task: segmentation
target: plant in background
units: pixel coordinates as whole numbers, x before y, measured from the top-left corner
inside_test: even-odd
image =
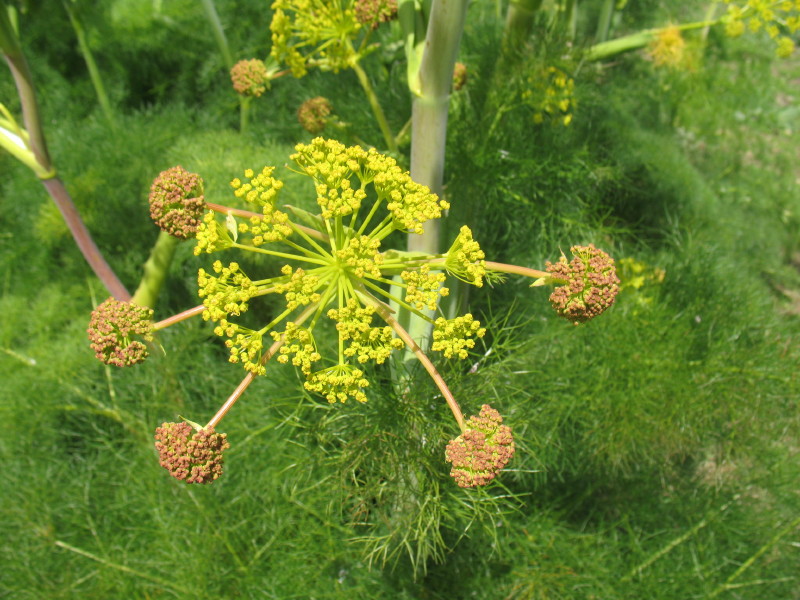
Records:
[[[327,98],[321,97],[314,97],[302,103],[297,112],[297,117],[300,124],[306,131],[315,135],[321,133],[329,122],[331,114],[333,113],[333,106]]]
[[[270,80],[270,76],[266,64],[261,59],[245,59],[238,62],[231,68],[230,73],[232,84],[235,91],[243,96],[250,97],[260,97],[268,88]]]
[[[727,13],[722,19],[727,34],[732,37],[740,36],[748,30],[754,33],[764,30],[776,45],[776,56],[787,59],[794,52],[795,44],[791,36],[800,30],[800,2],[789,0],[770,1],[766,0],[748,0],[744,2],[738,2],[734,0],[722,0],[727,6]]]
[[[347,147],[337,141],[316,138],[309,144],[299,144],[291,158],[297,171],[313,180],[320,212],[315,216],[292,206],[287,213],[277,203],[284,185],[270,166],[231,181],[234,196],[244,202],[249,210],[207,203],[208,210],[196,230],[196,256],[233,250],[263,256],[267,267],[276,259],[284,265],[253,278],[236,262],[214,261],[211,271],[199,269],[198,284],[202,305],[155,324],[143,324],[144,310],[124,304],[101,305],[93,316],[90,336],[101,359],[121,367],[144,359],[144,345],[131,339],[132,334],[145,336],[197,314],[215,323],[214,332],[225,340],[230,362],[241,364],[248,374],[205,427],[196,426],[197,435],[209,435],[257,375],[266,375],[270,359],[295,366],[305,378],[304,388],[332,402],[368,401],[369,371],[388,362],[393,352],[407,348],[429,374],[450,409],[461,433],[447,448],[447,460],[453,463],[452,475],[462,487],[487,484],[507,464],[514,452],[513,436],[496,411],[485,405],[479,416],[465,420],[456,399],[426,353],[399,322],[391,305],[399,306],[428,323],[434,329],[431,350],[449,358],[466,359],[486,330],[471,314],[431,317],[441,297],[448,295],[448,275],[478,288],[508,272],[535,278],[534,285],[557,284],[551,300],[561,315],[578,324],[607,310],[619,290],[612,259],[592,246],[573,248],[574,260],[547,264],[547,272],[489,261],[465,225],[446,253],[405,252],[382,247],[393,232],[421,235],[430,221],[440,218],[448,203],[415,182],[388,156],[356,146]],[[159,221],[173,217],[176,223],[161,225],[169,230],[180,228],[187,220],[180,197],[197,193],[197,179],[178,167],[162,174],[158,189],[179,197],[170,203],[179,209],[158,213]],[[159,432],[159,449],[170,473],[189,482],[209,482],[208,475],[189,476],[184,459],[176,470],[173,460],[164,459],[164,447],[179,447],[178,455],[191,454],[185,426],[171,446]],[[243,320],[253,301],[266,297],[282,297],[283,308],[269,322],[256,324]],[[316,340],[327,338],[326,321],[338,339],[332,356]]]
[[[270,27],[272,34],[271,56],[278,62],[287,64],[296,78],[302,77],[311,69],[315,68],[336,73],[345,69],[353,69],[366,96],[383,135],[387,149],[397,153],[397,143],[376,94],[360,61],[377,48],[377,44],[370,44],[371,35],[380,23],[388,21],[396,12],[396,4],[391,0],[349,0],[330,2],[319,0],[304,1],[296,0],[277,0],[272,6],[274,12]]]

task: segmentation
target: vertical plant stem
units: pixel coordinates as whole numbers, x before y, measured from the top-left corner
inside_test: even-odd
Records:
[[[101,76],[93,55],[87,41],[85,33],[83,28],[69,4],[70,0],[64,0],[63,4],[76,35],[80,51],[84,59],[101,108],[109,124],[114,125],[115,121],[114,114]]]
[[[243,134],[248,130],[250,107],[252,99],[251,97],[241,97],[241,95],[239,99],[240,105],[240,133]]]
[[[542,4],[542,0],[517,0],[509,3],[504,28],[501,46],[502,52],[500,61],[508,61],[511,57],[518,58],[522,55],[521,50],[532,30],[535,16]]]
[[[356,62],[351,66],[355,72],[361,86],[364,91],[383,136],[387,149],[394,154],[398,154],[398,147],[395,137],[392,133],[385,115],[378,98],[369,80],[368,76],[362,67]]]
[[[421,61],[417,81],[420,87],[413,99],[412,111],[411,176],[415,182],[428,186],[432,192],[442,196],[448,113],[453,71],[466,16],[468,0],[433,0],[426,36],[425,48]],[[439,253],[439,224],[435,220],[425,223],[425,233],[421,235],[411,234],[408,238],[408,250],[412,252]],[[409,313],[401,314],[401,322],[407,322],[408,331],[417,344],[425,349],[429,342],[431,327],[427,321]],[[412,358],[407,350],[405,360]]]
[[[221,21],[218,14],[213,0],[201,0],[207,20],[211,26],[215,41],[217,45],[228,73],[234,65],[232,53]],[[240,133],[244,133],[247,129],[249,118],[250,98],[246,98],[239,96],[240,112]]]
[[[604,0],[600,11],[595,39],[596,43],[599,43],[607,41],[613,16],[614,14],[616,0]]]
[[[233,59],[225,33],[214,4],[213,0],[201,0],[204,10],[207,19],[212,28],[213,34],[219,50],[221,54],[225,65],[229,70],[233,65]]]
[[[165,232],[161,231],[147,261],[144,266],[144,272],[138,287],[131,300],[133,303],[155,309],[156,302],[167,276],[170,265],[179,241]]]

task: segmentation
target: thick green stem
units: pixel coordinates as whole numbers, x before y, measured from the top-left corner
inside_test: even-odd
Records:
[[[252,99],[251,97],[241,97],[241,95],[239,99],[240,105],[240,133],[243,134],[247,132],[249,121],[249,116]]]
[[[448,113],[453,71],[458,52],[468,4],[467,0],[434,0],[426,34],[425,50],[421,62],[418,76],[419,88],[413,99],[412,114],[411,177],[415,182],[428,186],[432,192],[442,196]],[[435,254],[439,253],[439,224],[435,220],[425,223],[425,234],[408,236],[408,251]],[[408,320],[408,331],[416,342],[425,348],[430,337],[431,327],[427,321],[414,316],[401,314],[401,322]]]
[[[144,266],[144,273],[137,289],[131,301],[139,305],[154,308],[158,297],[166,279],[170,265],[179,241],[165,232],[161,231],[147,261]]]
[[[543,0],[517,0],[510,3],[507,11],[501,47],[503,55],[501,60],[508,60],[512,57],[518,58],[524,45],[532,30],[535,16],[541,7]]]
[[[616,0],[604,0],[599,14],[595,40],[598,44],[607,41],[613,16],[614,15]]]
[[[105,117],[110,124],[114,126],[115,120],[114,115],[101,75],[88,44],[84,30],[81,24],[69,4],[70,0],[64,0],[63,4],[76,35],[80,51],[87,66],[88,71],[100,105]]]
[[[355,72],[361,86],[364,91],[383,136],[387,149],[394,154],[398,154],[398,147],[395,137],[392,133],[378,98],[369,80],[368,76],[361,66],[355,61],[352,66]]]

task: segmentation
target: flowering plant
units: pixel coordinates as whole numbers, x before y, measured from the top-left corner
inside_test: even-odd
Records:
[[[534,285],[557,284],[550,300],[561,315],[578,324],[607,310],[619,289],[612,258],[592,246],[572,248],[574,259],[548,263],[546,271],[488,261],[469,228],[464,226],[446,253],[438,254],[383,249],[383,244],[394,231],[420,235],[429,221],[440,218],[450,204],[416,182],[389,157],[357,146],[347,147],[337,141],[317,137],[309,144],[299,144],[291,158],[297,171],[314,181],[319,215],[278,204],[284,185],[270,166],[257,173],[250,169],[230,183],[234,194],[252,211],[205,202],[206,212],[196,229],[195,255],[215,254],[234,250],[279,259],[284,265],[266,276],[250,277],[237,262],[214,261],[210,270],[199,269],[198,284],[202,305],[151,325],[147,309],[109,300],[94,313],[89,332],[99,359],[120,366],[141,362],[146,354],[143,342],[130,340],[133,333],[148,341],[152,333],[196,314],[215,323],[214,332],[225,340],[230,362],[241,364],[248,374],[204,428],[197,425],[190,441],[188,428],[164,423],[157,436],[163,464],[174,475],[189,482],[211,483],[221,472],[221,452],[227,445],[213,430],[257,375],[266,375],[269,360],[296,366],[305,377],[304,388],[332,402],[368,401],[368,364],[384,365],[395,350],[409,349],[430,375],[453,414],[462,434],[447,447],[446,459],[453,464],[452,475],[462,487],[486,484],[507,464],[514,452],[513,436],[497,411],[485,405],[480,415],[466,421],[455,398],[431,360],[396,317],[399,311],[408,311],[433,326],[431,350],[449,358],[466,359],[486,330],[470,313],[450,318],[428,314],[437,310],[440,297],[448,296],[448,275],[478,288],[508,272],[535,278]],[[246,324],[241,320],[253,301],[266,296],[282,296],[283,309],[266,324]],[[337,332],[337,350],[330,356],[317,344],[316,334],[327,320]],[[183,181],[172,195],[197,195],[198,179],[180,170],[164,172]],[[159,227],[183,234],[185,230],[162,222],[171,215],[183,223],[185,211],[156,211]],[[213,451],[193,476],[197,448],[216,440]],[[131,360],[117,359],[133,353]]]

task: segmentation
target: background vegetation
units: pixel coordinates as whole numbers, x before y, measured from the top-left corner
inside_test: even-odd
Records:
[[[95,361],[84,335],[89,312],[104,296],[40,184],[14,158],[0,153],[0,360],[3,484],[0,488],[0,598],[606,598],[799,598],[800,450],[797,373],[800,300],[799,60],[775,61],[772,46],[754,35],[731,41],[712,29],[694,72],[659,72],[641,52],[575,68],[577,108],[571,126],[534,124],[530,108],[512,105],[489,134],[489,125],[536,62],[527,58],[501,85],[490,78],[500,39],[499,4],[472,5],[460,55],[471,71],[468,87],[453,97],[446,175],[453,227],[468,223],[491,259],[538,267],[575,243],[595,243],[619,259],[624,288],[612,312],[576,328],[550,314],[545,292],[515,281],[471,294],[471,308],[493,326],[471,369],[442,364],[467,415],[491,402],[514,429],[519,451],[498,485],[483,491],[458,489],[447,476],[443,446],[453,434],[444,407],[422,376],[410,400],[377,385],[369,403],[332,406],[303,392],[293,371],[278,368],[254,384],[224,423],[231,443],[224,477],[212,486],[190,487],[173,480],[157,464],[151,434],[161,421],[212,414],[241,377],[206,323],[186,323],[159,336],[166,353],[130,370],[110,369]],[[114,105],[114,124],[104,119],[62,3],[49,0],[24,6],[20,34],[35,76],[53,159],[102,250],[128,286],[133,287],[157,233],[146,212],[147,187],[158,172],[177,163],[204,176],[208,198],[226,198],[227,182],[244,168],[284,164],[293,144],[310,138],[295,121],[295,109],[304,99],[324,94],[365,141],[380,141],[352,72],[280,79],[253,107],[250,132],[238,134],[238,101],[199,2],[124,0],[74,4]],[[237,59],[268,55],[269,2],[220,0],[216,4]],[[409,105],[399,53],[388,44],[367,65],[395,130],[406,121]],[[700,2],[629,1],[617,33],[704,16]],[[196,269],[205,264],[182,245],[156,313],[163,317],[196,304]],[[7,71],[0,73],[0,100],[18,113],[13,83]]]

